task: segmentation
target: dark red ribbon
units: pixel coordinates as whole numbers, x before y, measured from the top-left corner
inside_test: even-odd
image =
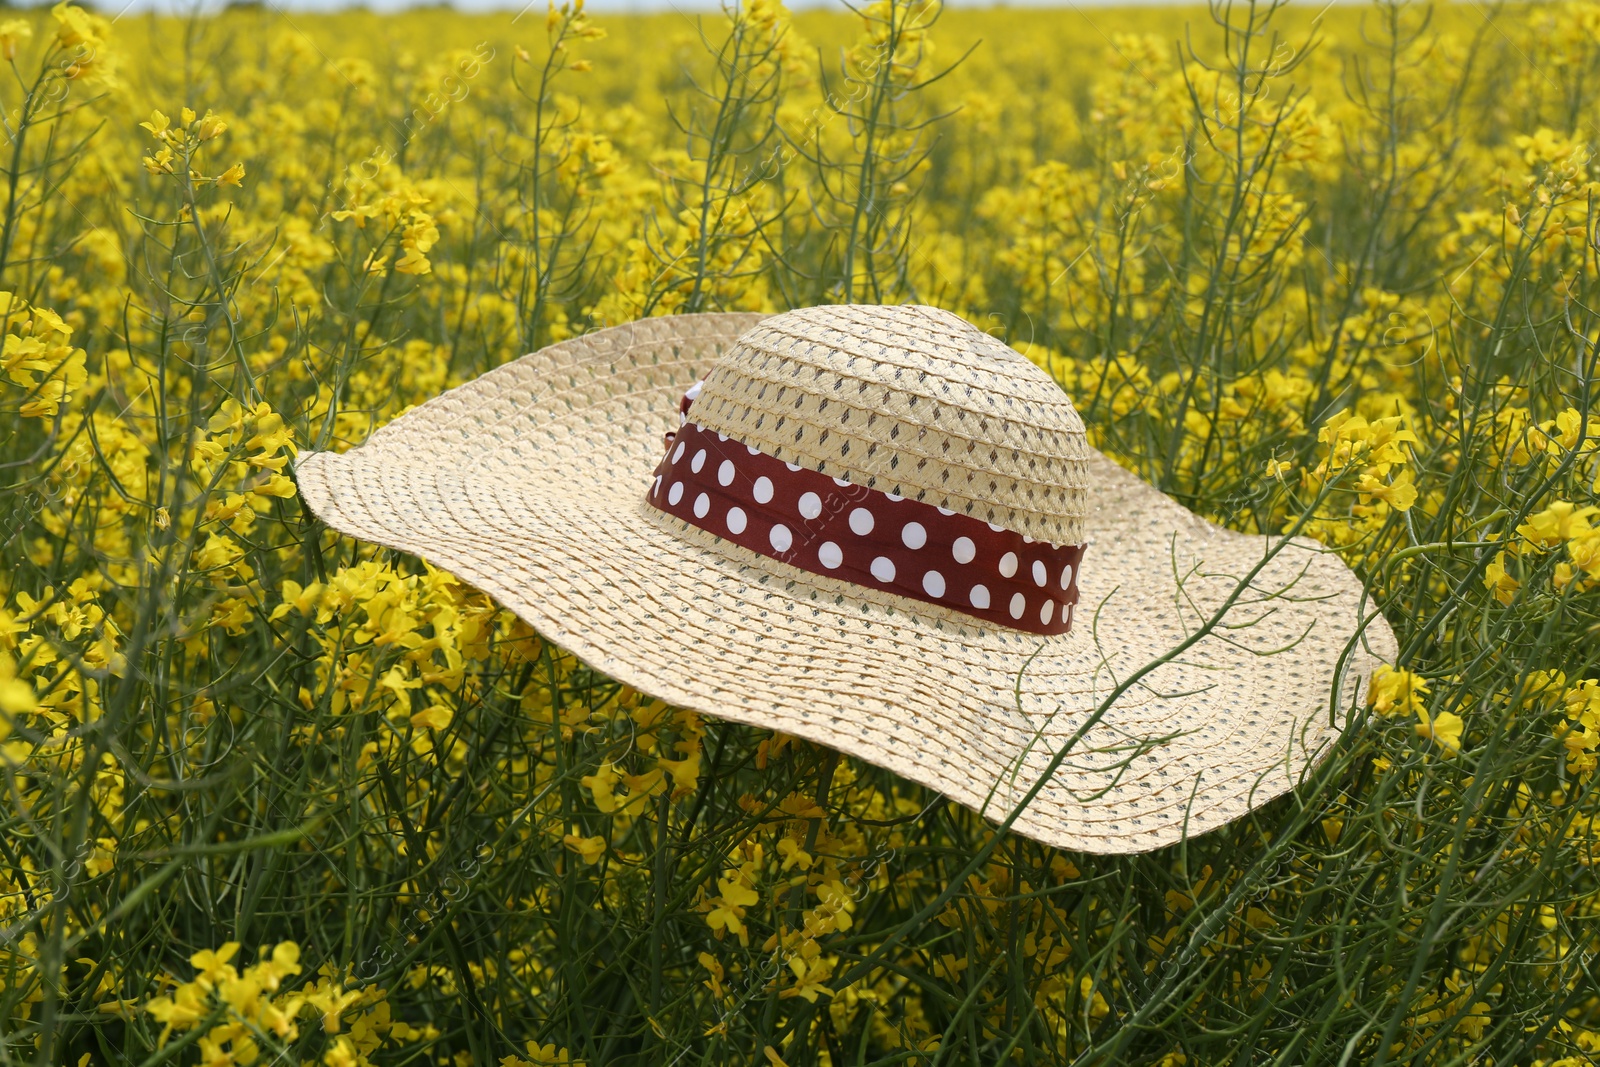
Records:
[[[667,452],[656,470],[646,501],[657,509],[753,551],[812,572],[962,612],[986,622],[1040,634],[1067,633],[1078,597],[1077,576],[1085,545],[1051,545],[959,513],[888,494],[787,463],[688,421],[669,437]]]

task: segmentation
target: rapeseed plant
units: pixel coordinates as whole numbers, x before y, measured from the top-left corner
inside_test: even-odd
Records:
[[[248,5],[194,19],[104,17],[69,3],[0,20],[7,150],[0,154],[0,436],[7,491],[0,509],[0,1061],[379,1064],[968,1063],[1588,1063],[1600,1049],[1600,855],[1600,428],[1596,129],[1600,4],[1484,8],[1384,3],[1315,16],[1266,1],[1191,9],[1180,41],[1166,12],[947,11],[921,0],[794,16],[771,0],[700,18],[597,15],[577,1],[522,13],[295,16]],[[1357,567],[1404,645],[1336,754],[1296,793],[1225,829],[1146,857],[1069,856],[1014,837],[894,776],[791,739],[700,718],[599,675],[467,586],[418,560],[335,536],[299,506],[291,465],[300,450],[350,447],[414,404],[537,346],[649,314],[911,299],[941,304],[1002,336],[1062,382],[1101,448],[1195,510],[1240,531],[1307,534]]]

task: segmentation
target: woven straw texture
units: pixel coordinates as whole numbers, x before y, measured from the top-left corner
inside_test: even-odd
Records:
[[[1034,366],[954,317],[931,309],[853,307],[761,316],[721,314],[654,319],[598,332],[527,355],[410,411],[346,454],[304,453],[295,467],[302,498],[329,525],[347,534],[416,554],[472,583],[600,671],[664,700],[724,719],[789,732],[885,767],[997,820],[1005,816],[1113,687],[1185,639],[1263,558],[1267,540],[1226,531],[1197,517],[1087,446],[1071,402]],[[1013,827],[1052,846],[1098,853],[1143,852],[1223,824],[1291,789],[1337,734],[1373,666],[1394,656],[1394,637],[1380,617],[1359,631],[1372,609],[1353,573],[1309,541],[1293,541],[1264,567],[1218,631],[1144,677],[1074,744],[1067,760]],[[987,518],[1055,542],[1088,535],[1073,632],[1048,638],[983,624],[948,609],[877,593],[759,556],[647,507],[643,498],[686,386],[710,372],[694,418],[791,461]]]
[[[709,375],[692,413],[696,423],[756,447],[774,457],[875,489],[953,510],[1053,544],[1082,544],[1088,507],[1088,446],[1082,421],[1058,385],[1021,354],[948,312],[926,306],[842,306],[811,308],[780,315],[749,331]]]

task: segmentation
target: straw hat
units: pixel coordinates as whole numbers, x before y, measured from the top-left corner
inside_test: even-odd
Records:
[[[723,719],[795,734],[897,772],[997,821],[1007,817],[1069,740],[1070,752],[1012,827],[1048,845],[1097,853],[1143,852],[1219,826],[1290,790],[1337,736],[1375,664],[1394,657],[1395,639],[1346,565],[1311,542],[1235,534],[1199,518],[1092,449],[1070,401],[1042,369],[960,318],[932,307],[828,306],[772,315],[708,314],[652,319],[599,331],[531,353],[415,408],[346,453],[303,453],[294,469],[303,501],[334,529],[420,556],[479,588],[598,670],[665,701]],[[1259,568],[1218,627],[1170,657]],[[1086,728],[1097,708],[1127,677],[1165,656]]]

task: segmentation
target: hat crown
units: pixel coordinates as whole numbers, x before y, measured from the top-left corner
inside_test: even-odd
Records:
[[[802,309],[772,316],[740,337],[708,372],[690,420],[782,460],[867,487],[962,513],[1054,545],[1082,543],[1088,511],[1088,447],[1081,418],[1057,383],[1020,353],[949,312],[926,306],[835,305]]]

